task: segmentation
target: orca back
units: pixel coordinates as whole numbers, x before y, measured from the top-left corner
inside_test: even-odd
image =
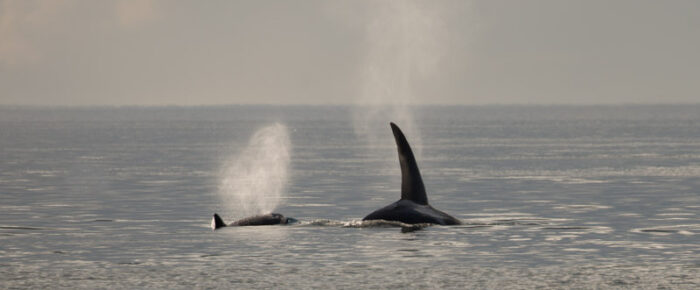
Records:
[[[276,213],[271,213],[269,214],[265,214],[253,216],[241,219],[236,221],[231,224],[231,226],[255,226],[270,225],[287,224],[287,218],[280,214]]]
[[[399,127],[395,123],[390,123],[397,145],[402,177],[401,196],[400,200],[377,210],[366,216],[363,220],[377,220],[398,221],[409,224],[416,224],[427,223],[445,225],[457,225],[462,223],[459,220],[429,205],[424,184],[414,156],[409,144]]]

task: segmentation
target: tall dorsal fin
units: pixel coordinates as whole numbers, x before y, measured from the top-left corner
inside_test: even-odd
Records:
[[[400,128],[395,123],[390,123],[397,146],[401,170],[402,179],[401,194],[401,200],[409,200],[419,204],[427,205],[428,201],[421,175],[411,148]]]

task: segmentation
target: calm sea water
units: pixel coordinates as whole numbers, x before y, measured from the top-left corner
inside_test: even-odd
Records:
[[[407,138],[420,146],[419,162],[432,205],[463,220],[466,225],[450,227],[434,226],[408,233],[394,227],[365,227],[358,221],[372,211],[399,198],[400,173],[388,123],[382,125],[388,139],[372,146],[354,133],[351,107],[287,107],[241,106],[185,108],[30,108],[0,107],[0,288],[322,288],[538,288],[700,288],[700,105],[660,106],[547,106],[413,107],[417,134]],[[208,226],[212,212],[222,212],[228,221],[240,217],[223,203],[218,193],[222,160],[237,153],[257,129],[275,122],[286,124],[292,140],[289,184],[277,211],[303,221],[298,225],[236,228],[213,231]]]

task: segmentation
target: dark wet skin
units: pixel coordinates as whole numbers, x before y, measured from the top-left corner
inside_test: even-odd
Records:
[[[286,217],[279,213],[275,213],[263,214],[244,218],[233,222],[227,225],[223,221],[215,212],[212,222],[212,228],[215,229],[228,226],[253,226],[276,225],[284,225],[290,223],[296,222],[296,219]]]
[[[268,225],[287,224],[287,218],[282,215],[278,213],[269,213],[271,214],[258,215],[241,219],[233,222],[228,226],[255,226]]]
[[[401,196],[400,200],[373,212],[366,216],[363,220],[378,220],[397,221],[409,224],[429,223],[443,225],[458,225],[462,222],[448,214],[434,208],[429,204],[422,178],[412,151],[403,133],[394,123],[390,123],[396,141],[402,177]]]
[[[366,216],[363,220],[376,220],[399,221],[408,224],[414,224],[427,223],[443,225],[458,225],[462,223],[459,220],[439,210],[435,209],[429,205],[420,205],[408,200],[400,200],[385,207],[381,208]]]

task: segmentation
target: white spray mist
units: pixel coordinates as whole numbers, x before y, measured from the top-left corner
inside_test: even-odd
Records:
[[[291,144],[287,128],[283,124],[277,123],[259,130],[252,136],[247,147],[235,155],[226,160],[221,171],[221,181],[219,191],[219,195],[225,205],[223,209],[228,216],[242,217],[272,212],[279,204],[286,187],[288,180]]]
[[[366,51],[362,93],[358,101],[358,108],[354,113],[354,126],[356,134],[366,139],[370,147],[385,146],[393,143],[388,125],[389,121],[397,122],[410,140],[416,155],[421,156],[422,141],[409,105],[422,100],[428,100],[429,96],[417,96],[413,94],[413,85],[435,71],[438,62],[443,53],[443,44],[444,25],[440,19],[442,8],[438,2],[430,1],[400,0],[402,1],[387,0],[389,1],[368,1],[366,28]]]

